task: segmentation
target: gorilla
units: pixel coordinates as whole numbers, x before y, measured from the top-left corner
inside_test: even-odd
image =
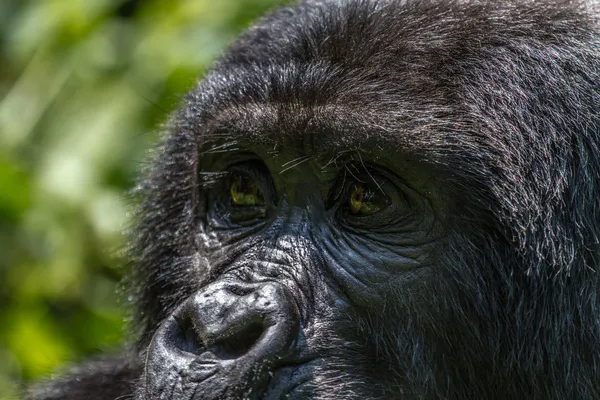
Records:
[[[85,363],[29,390],[28,399],[191,399],[600,399],[600,144],[600,9],[594,1],[459,0],[306,0],[272,12],[238,38],[171,118],[153,161],[137,189],[139,205],[129,251],[132,267],[127,283],[133,303],[134,343],[125,352]]]

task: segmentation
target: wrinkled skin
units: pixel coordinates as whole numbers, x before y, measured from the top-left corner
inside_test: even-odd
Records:
[[[598,304],[600,133],[600,39],[593,2],[489,2],[351,0],[308,2],[278,10],[241,36],[187,99],[170,124],[150,172],[140,186],[141,206],[131,251],[134,269],[128,282],[135,298],[135,322],[141,334],[134,348],[120,356],[89,363],[30,392],[30,399],[243,399],[600,399],[600,324]]]

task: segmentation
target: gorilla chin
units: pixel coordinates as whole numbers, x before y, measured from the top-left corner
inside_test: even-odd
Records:
[[[600,258],[600,44],[598,3],[573,1],[309,0],[272,12],[241,36],[191,93],[171,120],[153,161],[153,169],[140,181],[138,217],[129,252],[134,267],[128,279],[134,302],[135,345],[118,355],[92,361],[30,389],[29,399],[361,399],[600,399],[600,306],[598,265]]]

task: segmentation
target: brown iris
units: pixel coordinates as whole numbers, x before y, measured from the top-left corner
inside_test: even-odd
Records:
[[[230,195],[232,204],[236,206],[264,206],[264,197],[260,186],[254,181],[242,176],[235,176],[230,185]]]
[[[354,183],[350,188],[348,202],[349,210],[352,215],[370,215],[382,210],[388,205],[387,198],[370,189],[361,183]]]

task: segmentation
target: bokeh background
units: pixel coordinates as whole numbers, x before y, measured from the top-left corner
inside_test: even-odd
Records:
[[[235,35],[281,0],[0,0],[0,399],[16,399],[26,384],[63,366],[120,346],[126,339],[123,327],[127,302],[116,294],[117,284],[127,265],[121,253],[125,238],[122,234],[133,206],[127,195],[156,138],[155,129],[178,104],[181,97],[211,65]]]

